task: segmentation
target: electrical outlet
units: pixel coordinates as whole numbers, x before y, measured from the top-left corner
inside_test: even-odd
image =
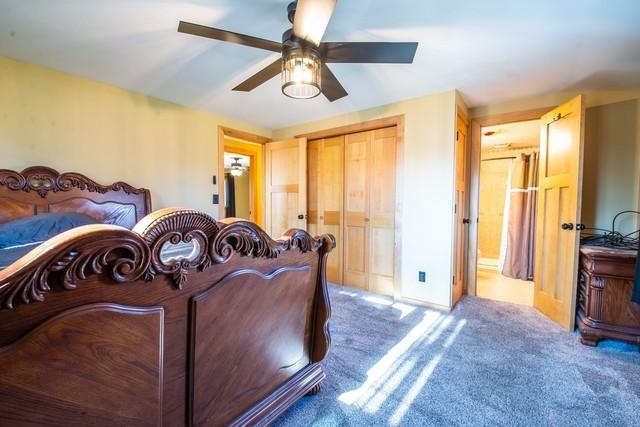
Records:
[[[217,194],[213,194],[212,201],[213,204],[219,204],[219,195]]]
[[[423,271],[419,271],[418,280],[420,282],[426,283],[426,273]]]

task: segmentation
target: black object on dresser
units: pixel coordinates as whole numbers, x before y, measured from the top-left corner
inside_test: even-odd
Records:
[[[601,339],[608,338],[621,340],[637,344],[640,351],[640,304],[633,302],[632,298],[636,265],[637,251],[633,250],[584,245],[580,248],[580,264],[576,321],[580,332],[580,340],[584,345],[596,346]]]

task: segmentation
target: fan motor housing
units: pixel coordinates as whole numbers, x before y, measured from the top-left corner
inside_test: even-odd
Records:
[[[283,33],[282,38],[282,52],[283,56],[287,56],[288,53],[294,50],[299,50],[311,52],[312,55],[320,57],[321,56],[318,47],[313,43],[295,36],[292,29],[288,29]]]

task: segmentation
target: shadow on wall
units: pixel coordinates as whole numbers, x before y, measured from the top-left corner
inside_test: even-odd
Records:
[[[637,210],[640,187],[640,99],[626,101],[593,107],[586,110],[584,151],[582,221],[588,227],[611,229],[611,222],[616,213],[625,210]],[[637,215],[625,215],[617,221],[616,228],[623,233],[629,233],[638,228]]]

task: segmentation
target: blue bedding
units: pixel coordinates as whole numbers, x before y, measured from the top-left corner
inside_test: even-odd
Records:
[[[19,219],[6,223],[0,224],[0,269],[5,268],[41,243],[56,235],[68,230],[79,226],[98,223],[99,222],[88,216],[77,213],[47,213]]]
[[[1,249],[0,250],[0,270],[2,270],[17,260],[42,243],[43,242],[36,242],[30,244],[17,246]]]

